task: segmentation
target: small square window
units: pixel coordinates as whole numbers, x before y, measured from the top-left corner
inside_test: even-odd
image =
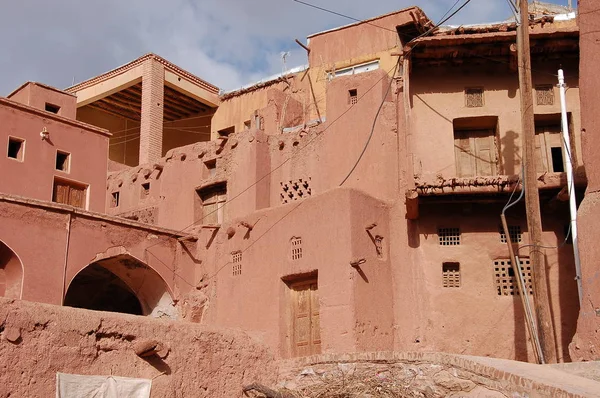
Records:
[[[484,107],[484,92],[483,88],[465,88],[465,107]]]
[[[8,143],[8,147],[7,156],[10,158],[15,159],[19,161],[23,161],[24,157],[24,151],[25,141],[19,138],[9,137]]]
[[[233,265],[232,270],[232,274],[233,276],[237,276],[241,275],[242,271],[242,263],[241,265],[242,259],[242,251],[232,252],[232,261]]]
[[[302,258],[302,241],[301,237],[293,237],[291,241],[291,254],[292,260],[298,260]]]
[[[348,99],[349,104],[353,105],[357,103],[358,101],[357,93],[357,89],[352,89],[348,91],[349,95],[349,101]]]
[[[252,121],[248,120],[244,122],[244,130],[250,130],[251,126],[251,122]]]
[[[460,245],[460,238],[461,236],[459,228],[438,228],[439,245],[443,246]]]
[[[48,103],[45,103],[45,110],[52,113],[57,114],[59,113],[60,108],[61,107],[56,105]]]
[[[511,260],[509,259],[498,259],[494,261],[494,278],[497,295],[502,296],[510,296],[519,295],[518,283],[516,280],[516,275],[512,267]],[[532,271],[531,264],[529,258],[519,258],[521,268],[522,278],[524,284],[524,288],[527,293],[533,294]]]
[[[111,193],[111,208],[117,207],[119,206],[120,192],[118,191]]]
[[[536,99],[537,105],[554,105],[554,87],[551,85],[540,85],[536,87]]]
[[[150,192],[150,183],[148,182],[141,184],[140,198],[143,199],[147,198],[149,196]]]
[[[66,152],[58,151],[57,150],[56,157],[56,164],[55,166],[56,170],[63,171],[68,173],[70,169],[70,154]]]
[[[456,262],[444,262],[442,265],[442,286],[445,288],[459,288],[461,283],[460,278],[460,263]]]
[[[517,225],[509,225],[508,227],[510,238],[512,243],[520,243],[522,240],[522,235],[521,226]],[[499,230],[501,243],[507,243],[507,239],[502,226],[500,224]]]

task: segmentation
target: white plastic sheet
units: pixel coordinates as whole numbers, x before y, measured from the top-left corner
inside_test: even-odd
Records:
[[[151,389],[151,380],[113,376],[94,376],[57,373],[57,379],[56,398],[149,398]]]

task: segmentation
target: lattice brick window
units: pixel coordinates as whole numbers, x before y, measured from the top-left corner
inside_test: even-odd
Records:
[[[383,242],[384,238],[381,236],[377,235],[376,237],[375,235],[375,244],[377,256],[379,258],[383,258],[384,256],[384,251]]]
[[[292,260],[298,260],[302,258],[302,241],[301,237],[293,237],[291,240],[291,256]]]
[[[522,235],[521,226],[517,225],[509,225],[508,227],[510,238],[512,243],[520,243],[522,240]],[[499,228],[500,235],[500,239],[502,243],[507,243],[507,239],[503,229],[501,225]]]
[[[357,103],[358,102],[357,89],[352,89],[348,91],[349,95],[348,100],[349,104],[353,105]]]
[[[483,88],[465,88],[465,107],[484,107],[484,92]]]
[[[536,87],[536,99],[537,105],[554,105],[554,87],[551,85],[541,85]]]
[[[460,263],[456,262],[444,262],[442,265],[442,286],[445,288],[459,288],[461,283],[460,278]]]
[[[511,264],[511,260],[507,259],[498,259],[494,261],[494,278],[498,296],[506,296],[519,295],[519,291],[514,271]],[[521,270],[524,282],[525,289],[529,294],[533,294],[532,283],[532,270],[529,258],[520,258]]]
[[[460,245],[460,228],[439,228],[438,230],[439,244],[442,246]]]
[[[239,251],[237,252],[233,252],[232,255],[232,261],[233,265],[232,270],[232,274],[233,276],[237,276],[241,275],[242,271],[242,253],[243,252]]]
[[[311,178],[306,179],[291,180],[287,183],[281,182],[281,191],[280,196],[282,204],[288,203],[292,201],[302,199],[306,197],[311,196],[312,191],[311,189],[310,182]]]

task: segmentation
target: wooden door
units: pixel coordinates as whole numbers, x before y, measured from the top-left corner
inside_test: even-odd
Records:
[[[61,180],[54,180],[53,201],[58,203],[67,204],[76,207],[81,208],[85,208],[86,202],[86,192],[87,188],[84,186],[70,182]]]
[[[318,287],[316,278],[292,284],[291,286],[292,300],[292,348],[294,356],[306,356],[320,354],[321,350]]]

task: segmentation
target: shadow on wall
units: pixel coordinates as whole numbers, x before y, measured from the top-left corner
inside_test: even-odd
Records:
[[[7,245],[0,241],[0,296],[11,298],[20,298],[21,296],[23,272],[23,267],[21,262],[15,252],[10,249]]]
[[[74,277],[69,286],[64,301],[64,305],[69,306],[94,310],[127,313],[137,315],[148,315],[153,317],[175,319],[177,314],[171,295],[165,282],[155,270],[134,257],[127,254],[123,254],[96,261],[83,269]]]

